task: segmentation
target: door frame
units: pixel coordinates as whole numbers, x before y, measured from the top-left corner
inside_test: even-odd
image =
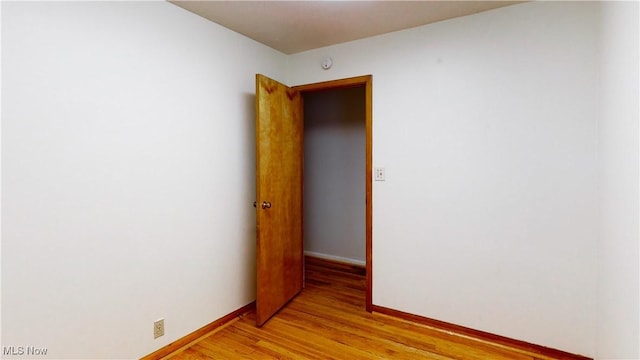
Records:
[[[302,96],[307,92],[364,86],[365,88],[365,135],[366,139],[365,152],[365,227],[366,247],[365,251],[366,255],[366,300],[365,304],[367,312],[372,312],[372,263],[373,259],[372,254],[372,177],[373,170],[372,163],[372,75],[366,75],[354,77],[295,86],[291,87],[295,90],[299,91]]]

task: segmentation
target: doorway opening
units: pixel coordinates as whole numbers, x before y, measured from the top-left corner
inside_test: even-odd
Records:
[[[257,269],[256,304],[256,326],[262,326],[277,312],[298,295],[304,286],[303,211],[303,162],[304,158],[303,129],[303,98],[305,93],[324,90],[364,87],[365,141],[365,172],[361,178],[364,182],[365,194],[364,224],[365,240],[365,307],[368,312],[372,311],[372,134],[372,86],[371,75],[300,86],[292,88],[260,74],[256,74],[256,200],[254,204],[256,211],[256,265]]]
[[[372,212],[371,205],[372,158],[371,75],[293,87],[303,96],[304,147],[303,206],[304,250],[306,255],[365,268],[366,284],[365,309],[370,312],[372,307]]]

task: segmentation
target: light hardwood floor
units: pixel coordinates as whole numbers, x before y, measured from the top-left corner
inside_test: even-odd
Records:
[[[167,357],[173,360],[188,359],[493,359],[497,360],[540,359],[552,359],[546,357],[449,333],[411,322],[375,313],[371,314],[365,311],[365,279],[363,275],[328,268],[308,261],[306,273],[306,287],[297,297],[261,328],[255,327],[255,313],[248,313]]]

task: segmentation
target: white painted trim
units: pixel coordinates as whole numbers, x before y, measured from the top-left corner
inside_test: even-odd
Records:
[[[336,261],[349,264],[362,266],[366,266],[366,262],[361,260],[357,260],[343,257],[308,251],[304,251],[304,255],[309,256],[315,257],[323,259]]]

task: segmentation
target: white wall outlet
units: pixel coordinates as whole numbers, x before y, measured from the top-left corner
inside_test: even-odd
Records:
[[[385,181],[385,168],[383,167],[376,167],[374,171],[375,181]]]
[[[164,319],[160,319],[154,322],[154,339],[160,337],[164,335]]]

